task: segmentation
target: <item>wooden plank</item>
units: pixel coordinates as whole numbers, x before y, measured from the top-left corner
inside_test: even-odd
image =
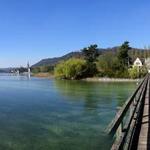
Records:
[[[150,122],[149,117],[150,117],[149,110],[149,97],[150,99],[149,94],[150,96],[149,89],[150,91],[149,87],[149,83],[148,86],[145,98],[144,109],[142,117],[141,128],[139,136],[138,145],[137,149],[140,150],[148,150],[149,138],[148,140],[149,136],[148,138],[149,124],[149,120]]]

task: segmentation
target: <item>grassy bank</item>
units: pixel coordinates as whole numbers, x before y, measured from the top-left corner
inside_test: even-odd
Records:
[[[138,82],[142,80],[143,79],[133,79],[119,78],[100,78],[95,77],[91,78],[86,78],[81,80],[92,82]]]

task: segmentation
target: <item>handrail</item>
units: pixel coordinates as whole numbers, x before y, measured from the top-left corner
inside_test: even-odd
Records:
[[[129,141],[128,147],[131,148],[131,147],[134,142],[133,141],[137,140],[134,138],[136,135],[137,128],[139,127],[141,117],[142,113],[140,112],[142,112],[144,108],[144,104],[145,100],[144,97],[147,91],[148,90],[149,90],[150,81],[148,79],[148,83],[147,81],[146,84],[143,93],[143,97],[141,97],[140,101],[137,107],[136,108],[136,113],[134,119],[135,117],[134,123],[131,128],[130,138],[129,136],[130,140],[130,143]]]
[[[113,135],[115,133],[122,122],[124,117],[128,110],[136,95],[140,89],[143,85],[144,81],[146,81],[148,79],[148,75],[146,75],[146,76],[137,88],[130,97],[125,103],[122,108],[116,115],[115,117],[109,125],[106,131],[108,132],[106,133]]]
[[[131,143],[133,136],[133,135],[135,131],[136,124],[139,118],[139,113],[140,113],[142,108],[142,104],[144,103],[143,99],[145,95],[147,88],[146,88],[148,84],[147,80],[148,78],[149,77],[145,78],[144,82],[141,88],[142,88],[140,94],[139,99],[138,99],[136,104],[134,108],[131,116],[129,121],[126,125],[125,129],[126,129],[124,133],[123,131],[119,141],[115,141],[115,142],[112,147],[111,149],[114,150],[118,150],[122,149],[120,150],[124,149],[124,145],[126,148],[126,149],[130,149]],[[128,140],[129,140],[129,142],[125,141]]]

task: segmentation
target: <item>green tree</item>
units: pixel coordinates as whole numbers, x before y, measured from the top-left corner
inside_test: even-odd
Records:
[[[55,77],[61,78],[64,79],[78,79],[83,78],[87,69],[87,64],[85,60],[76,58],[72,58],[68,60],[60,63],[57,65],[56,65],[54,73],[55,73]]]
[[[113,53],[106,53],[102,55],[98,58],[97,65],[98,70],[104,72],[110,72],[108,71],[112,70],[112,58],[113,58],[115,57],[111,54]]]
[[[130,58],[129,59],[128,51],[132,48],[129,46],[129,42],[127,41],[125,41],[119,48],[117,54],[118,59],[123,66],[122,67],[128,66]]]
[[[85,60],[86,60],[87,66],[87,68],[84,76],[86,77],[90,77],[94,76],[97,72],[96,63],[95,63],[97,59],[98,55],[99,57],[98,47],[95,43],[94,45],[90,45],[89,47],[85,48],[82,50],[81,51],[83,55]]]
[[[95,60],[96,62],[96,60],[99,55],[98,51],[98,47],[95,43],[94,45],[90,45],[89,47],[85,48],[82,50],[81,50],[83,54],[86,61],[89,62],[93,63]]]
[[[110,77],[114,77],[117,71],[119,71],[121,67],[117,57],[111,52],[107,52],[107,53],[102,54],[104,55],[99,56],[97,63],[97,67],[100,74],[101,75]]]
[[[99,56],[97,63],[97,67],[99,72],[99,76],[115,77],[122,78],[122,77],[127,78],[128,76],[128,70],[124,68],[122,68],[122,65],[118,59],[115,55],[115,54],[111,52],[107,52],[107,53],[102,54],[104,55]]]

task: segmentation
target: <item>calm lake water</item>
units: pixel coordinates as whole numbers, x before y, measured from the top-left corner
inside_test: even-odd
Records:
[[[105,150],[110,149],[111,143],[111,138],[107,136],[104,131],[107,126],[116,113],[117,107],[122,105],[126,99],[133,91],[136,86],[136,83],[89,83],[81,81],[61,81],[44,79],[32,78],[29,80],[25,77],[0,76],[0,150]]]

